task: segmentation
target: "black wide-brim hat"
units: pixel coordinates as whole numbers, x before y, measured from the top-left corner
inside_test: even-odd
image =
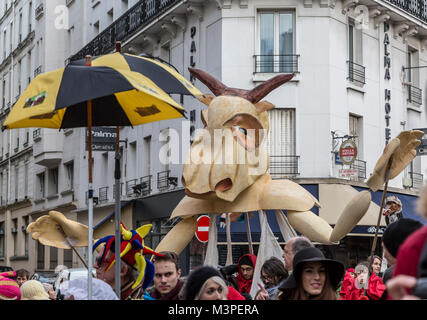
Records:
[[[279,289],[290,289],[298,287],[298,280],[301,276],[304,263],[309,262],[322,262],[327,269],[327,273],[331,283],[332,287],[336,290],[343,277],[345,273],[345,269],[344,264],[340,262],[335,260],[325,258],[325,257],[321,250],[314,247],[309,247],[311,248],[306,248],[296,253],[293,260],[293,270],[292,274],[288,277]]]

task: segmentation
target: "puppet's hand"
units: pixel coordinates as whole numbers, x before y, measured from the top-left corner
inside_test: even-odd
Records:
[[[382,187],[386,179],[386,173],[387,165],[391,159],[392,162],[390,172],[390,179],[394,178],[402,172],[411,161],[415,158],[416,154],[415,148],[422,142],[419,139],[425,134],[421,131],[418,130],[402,131],[398,136],[390,141],[385,148],[382,155],[380,157],[377,162],[373,173],[366,183],[374,193],[381,187]]]
[[[72,245],[77,247],[82,246],[88,246],[88,230],[87,226],[68,219],[60,212],[50,211],[49,215],[45,215],[30,224],[27,229],[27,233],[32,233],[32,238],[41,242],[42,244],[63,249],[71,249],[68,241],[70,241]]]
[[[394,152],[392,158],[392,162],[390,175],[390,179],[394,178],[401,173],[416,156],[416,149],[421,142],[419,139],[424,135],[424,131],[414,130],[401,132],[397,137],[400,141],[400,145]]]

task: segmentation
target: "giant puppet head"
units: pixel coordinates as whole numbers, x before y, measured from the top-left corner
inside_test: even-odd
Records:
[[[202,120],[205,125],[204,129],[200,130],[191,147],[183,168],[183,176],[182,181],[188,196],[196,198],[207,199],[213,197],[232,202],[242,192],[268,171],[269,159],[265,144],[269,127],[269,123],[267,111],[275,107],[271,103],[261,100],[273,90],[292,79],[294,75],[279,75],[249,91],[240,89],[229,88],[210,75],[200,70],[190,68],[190,73],[204,83],[217,96],[204,95],[198,99],[210,108],[202,112]]]

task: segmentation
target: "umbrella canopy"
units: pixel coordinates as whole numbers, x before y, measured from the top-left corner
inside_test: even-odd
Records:
[[[70,65],[63,68],[37,76],[30,84],[13,107],[4,124],[4,128],[9,129],[32,127],[57,128],[88,127],[87,101],[92,101],[93,116],[92,121],[92,126],[133,126],[162,120],[179,118],[183,117],[184,109],[159,87],[146,77],[136,72],[106,67]]]
[[[172,67],[158,61],[153,58],[138,56],[117,52],[115,53],[93,58],[92,63],[93,66],[107,66],[116,69],[127,70],[137,72],[142,74],[149,78],[164,91],[169,94],[177,94],[197,96],[203,95],[191,82],[186,79]],[[82,59],[71,62],[70,65],[76,65],[85,66],[85,59]]]

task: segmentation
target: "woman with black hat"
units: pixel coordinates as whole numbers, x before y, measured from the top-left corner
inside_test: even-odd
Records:
[[[337,295],[336,291],[343,276],[345,271],[344,266],[341,262],[325,258],[323,254],[319,249],[312,247],[299,251],[295,256],[293,262],[293,272],[279,289],[276,299],[279,300],[337,300]]]

